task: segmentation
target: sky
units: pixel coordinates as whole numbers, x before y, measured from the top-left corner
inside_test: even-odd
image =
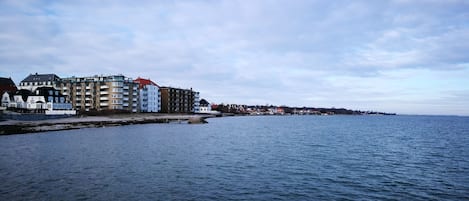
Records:
[[[31,73],[54,73],[61,77],[121,74],[133,78],[142,77],[151,79],[161,86],[168,86],[193,89],[200,92],[202,97],[213,103],[235,103],[239,104],[329,107],[390,112],[401,114],[469,115],[469,0],[407,0],[381,1],[269,0],[209,0],[203,1],[191,0],[133,1],[105,0],[101,1],[91,0],[70,1],[0,0],[0,77],[11,77],[17,84]]]

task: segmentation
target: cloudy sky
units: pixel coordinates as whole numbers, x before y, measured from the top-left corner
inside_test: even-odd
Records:
[[[59,77],[120,74],[135,78],[139,76],[152,79],[160,85],[195,89],[201,92],[202,97],[217,103],[270,104],[279,105],[329,107],[395,112],[403,114],[442,114],[469,115],[469,1],[465,0],[321,1],[282,0],[274,1],[253,0],[161,1],[85,1],[56,1],[0,0],[0,76],[13,78],[17,83],[31,73],[56,73]]]

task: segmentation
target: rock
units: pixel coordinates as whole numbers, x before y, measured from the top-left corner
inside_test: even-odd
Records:
[[[188,123],[191,124],[200,124],[209,123],[204,119],[206,118],[200,117],[191,117],[188,119]]]

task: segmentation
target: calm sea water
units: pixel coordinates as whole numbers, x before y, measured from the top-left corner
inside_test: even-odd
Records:
[[[469,117],[393,116],[264,116],[260,117],[238,117],[209,119],[209,124],[199,125],[177,124],[154,124],[75,130],[22,135],[0,136],[0,200],[340,200],[469,200]]]

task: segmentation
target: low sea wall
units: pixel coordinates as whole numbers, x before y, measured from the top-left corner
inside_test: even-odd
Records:
[[[24,114],[2,114],[0,117],[0,119],[7,120],[26,121],[34,121],[45,120],[54,119],[65,118],[73,116],[73,115],[53,114],[48,115],[44,114],[38,114],[30,113],[32,114],[26,113]]]

